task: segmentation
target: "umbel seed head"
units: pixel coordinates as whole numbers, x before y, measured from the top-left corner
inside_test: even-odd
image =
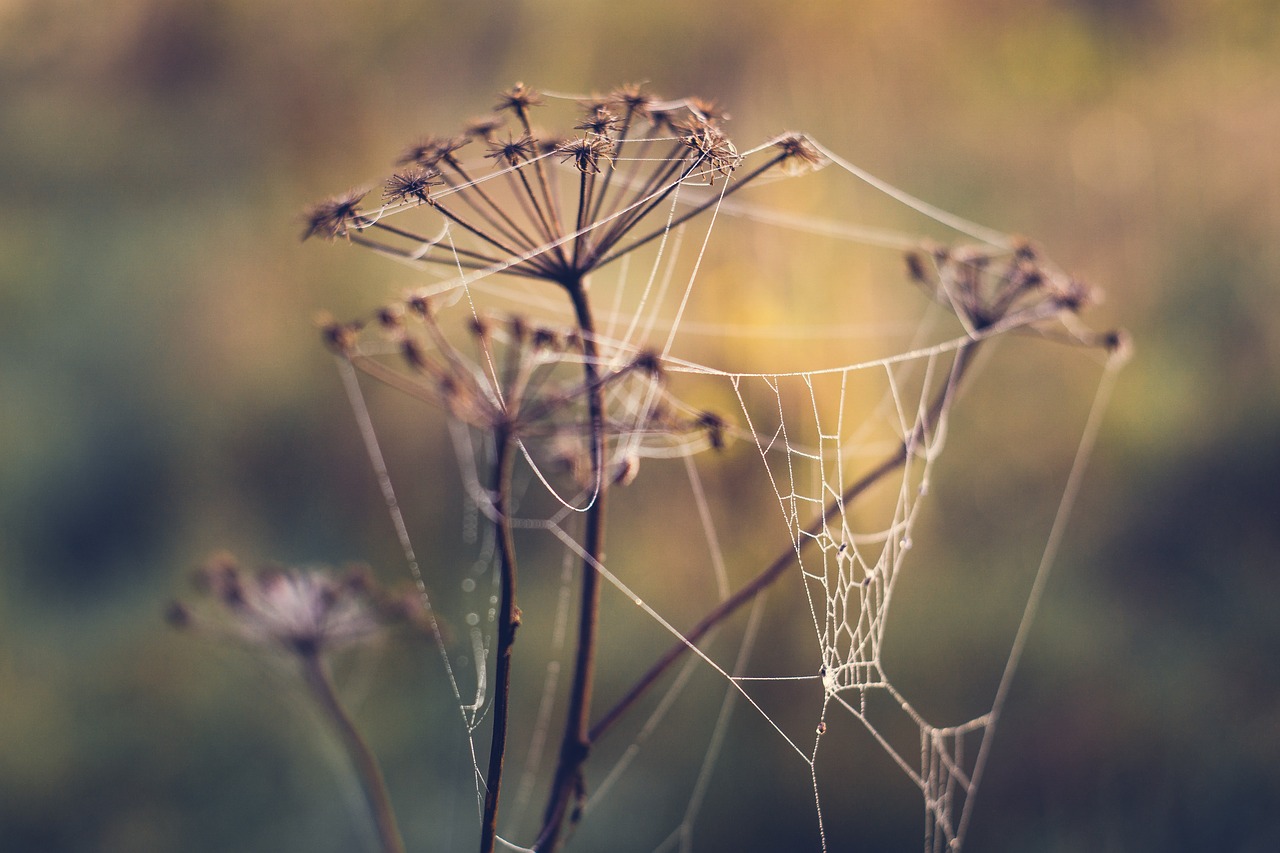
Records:
[[[330,240],[347,235],[353,226],[358,230],[365,222],[359,208],[359,203],[367,193],[363,190],[353,190],[341,195],[332,197],[316,204],[306,214],[306,229],[302,236],[303,241],[313,236],[319,236]]]
[[[210,598],[210,606],[201,610],[176,601],[165,613],[169,622],[176,627],[206,629],[213,633],[251,645],[311,657],[368,642],[381,634],[388,626],[411,617],[417,608],[403,600],[406,596],[389,594],[376,585],[366,567],[354,566],[342,572],[319,569],[307,570],[270,564],[248,572],[228,555],[217,555],[196,573],[196,587]]]
[[[364,192],[356,191],[322,201],[306,213],[304,237],[343,238],[416,266],[442,265],[461,276],[510,275],[542,280],[573,289],[596,270],[654,242],[671,229],[703,214],[772,168],[807,169],[825,162],[812,143],[800,134],[785,134],[776,141],[772,158],[744,174],[738,173],[743,157],[721,127],[729,116],[712,101],[693,98],[659,102],[639,86],[622,86],[606,97],[580,100],[575,136],[537,131],[529,121],[532,109],[545,103],[542,94],[520,82],[499,96],[493,115],[471,122],[459,136],[428,136],[401,153],[396,170],[382,181],[381,208],[367,212],[361,209]],[[684,185],[704,186],[724,178],[724,191],[672,210]],[[485,143],[483,155],[495,168],[485,169],[461,156],[461,150],[477,138]],[[399,215],[432,220],[425,228],[390,221]],[[411,212],[428,207],[433,214]]]

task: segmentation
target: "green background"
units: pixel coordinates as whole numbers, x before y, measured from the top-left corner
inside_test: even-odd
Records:
[[[1129,328],[1137,349],[1121,381],[980,794],[969,850],[1266,850],[1280,837],[1280,681],[1277,677],[1280,509],[1280,9],[1266,0],[1018,0],[818,2],[317,2],[2,0],[0,15],[0,850],[11,851],[343,851],[370,843],[344,763],[280,668],[166,628],[160,616],[193,567],[214,550],[298,563],[370,560],[387,581],[404,572],[339,384],[313,329],[318,309],[356,317],[407,284],[404,270],[365,253],[298,242],[300,210],[316,199],[378,177],[403,147],[424,132],[449,133],[515,81],[572,93],[644,80],[663,95],[702,94],[727,106],[741,147],[787,128],[805,129],[862,167],[946,209],[1039,241],[1060,264],[1107,291],[1090,323]],[[1002,387],[977,386],[926,532],[946,559],[904,620],[902,678],[914,691],[988,697],[1029,579],[995,584],[989,566],[1033,559],[1047,528],[1019,522],[1030,466],[1065,471],[1097,370],[1069,357],[1039,361],[1011,376],[1074,413],[1063,423],[1033,401],[1025,418],[1002,411]],[[347,666],[344,684],[386,767],[411,850],[470,849],[473,826],[465,744],[433,650],[408,644]],[[769,733],[741,709],[695,840],[697,850],[817,848],[807,770],[768,744]],[[679,819],[706,735],[684,747],[678,739],[583,828],[579,849],[651,849]],[[841,773],[850,783],[826,815],[835,837],[876,850],[918,846],[919,802],[868,750]],[[459,498],[421,484],[421,540],[456,549]],[[453,467],[435,418],[424,440],[439,472]],[[701,717],[714,717],[717,693],[693,691]],[[778,544],[743,547],[757,562]]]

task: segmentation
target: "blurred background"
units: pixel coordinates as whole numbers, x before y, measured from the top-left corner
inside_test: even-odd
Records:
[[[804,129],[869,171],[950,211],[1037,240],[1059,264],[1107,291],[1090,324],[1131,330],[1136,355],[1121,378],[993,753],[966,850],[1269,850],[1280,833],[1280,573],[1280,8],[1270,0],[1037,0],[595,3],[582,0],[311,2],[0,0],[0,708],[0,851],[347,851],[371,844],[344,761],[281,668],[164,626],[162,611],[211,551],[304,564],[368,560],[388,583],[406,572],[331,360],[314,332],[317,311],[357,317],[413,282],[404,268],[347,247],[299,243],[301,209],[318,198],[378,179],[405,145],[428,133],[450,134],[518,79],[548,90],[586,93],[640,80],[662,95],[700,94],[727,107],[740,148],[785,129]],[[909,695],[980,709],[990,699],[1098,375],[1098,364],[1066,350],[1021,360],[1012,348],[976,381],[919,533],[926,583],[902,592],[895,670]],[[466,743],[434,649],[406,640],[344,668],[343,691],[382,756],[411,850],[469,849],[474,828]],[[696,850],[818,849],[809,773],[741,708],[694,839]],[[652,850],[682,814],[706,734],[693,747],[676,740],[583,826],[578,849]],[[829,836],[870,849],[917,849],[921,835],[918,794],[870,748],[849,762],[825,811]],[[437,416],[425,418],[409,482],[420,546],[445,564],[464,552],[454,463]],[[731,555],[757,565],[779,542],[736,542]],[[691,718],[714,719],[718,693],[693,688]],[[552,585],[530,581],[526,611],[555,597]],[[664,647],[657,633],[614,649]]]

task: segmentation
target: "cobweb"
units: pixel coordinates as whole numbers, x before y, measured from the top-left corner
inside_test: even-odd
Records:
[[[508,757],[523,769],[504,790],[498,840],[510,850],[532,849],[572,656],[573,581],[585,559],[613,588],[600,631],[609,637],[608,615],[637,631],[629,611],[672,643],[672,667],[652,679],[656,693],[629,706],[619,688],[600,688],[581,832],[607,812],[610,850],[692,850],[708,794],[732,783],[718,776],[738,707],[747,709],[811,782],[814,833],[796,849],[845,849],[852,839],[831,836],[820,763],[841,764],[824,745],[836,726],[861,726],[920,796],[925,851],[961,850],[996,728],[1066,524],[1120,358],[1118,338],[1093,335],[1073,318],[1085,294],[1079,285],[1014,238],[938,210],[869,175],[815,139],[799,135],[809,156],[734,195],[734,178],[777,149],[778,139],[738,155],[732,171],[710,161],[667,184],[644,187],[641,170],[676,133],[656,127],[606,164],[618,186],[633,190],[656,227],[648,244],[591,275],[596,352],[588,355],[561,293],[511,273],[569,243],[567,237],[487,263],[460,222],[402,197],[351,219],[346,235],[431,277],[367,325],[342,327],[340,370],[403,551],[429,609],[468,751],[478,817],[483,804],[498,582],[493,543],[493,494],[486,488],[494,418],[518,397],[526,412],[515,520],[527,552],[522,577],[554,578],[537,614],[525,603],[516,665],[542,666],[540,687],[514,704],[520,732]],[[965,719],[934,719],[897,688],[884,655],[900,582],[914,571],[914,537],[953,418],[966,416],[961,392],[994,340],[1013,334],[1069,345],[1101,364],[1100,380],[1001,675],[984,712]],[[365,376],[446,410],[468,506],[464,537],[473,543],[475,563],[468,571],[423,560],[395,486],[419,474],[388,465]],[[635,829],[637,774],[646,750],[707,672],[723,689],[698,761],[662,782],[684,806],[661,833]],[[651,475],[662,485],[641,494],[678,506],[679,525],[614,514],[609,531],[634,523],[662,525],[660,541],[592,558],[583,542],[582,516],[603,494],[641,489]],[[473,161],[449,192],[480,186],[500,207],[540,163],[567,211],[579,171],[552,149],[505,166]],[[593,470],[582,366],[589,359],[602,379],[608,415],[603,463]],[[570,238],[612,227],[616,213],[564,228]],[[733,498],[705,481],[717,465],[734,469]],[[645,662],[624,654],[608,665],[625,669],[619,683],[643,677]],[[780,673],[776,647],[763,665],[752,664],[761,640],[793,652]],[[457,587],[448,612],[432,609],[437,589]],[[767,589],[775,589],[783,611],[765,616]],[[397,237],[397,243],[374,241],[375,225]],[[699,117],[706,109],[692,102],[671,102]],[[648,570],[653,562],[678,563],[665,574]],[[417,216],[430,225],[384,227]],[[840,216],[806,213],[815,201]]]

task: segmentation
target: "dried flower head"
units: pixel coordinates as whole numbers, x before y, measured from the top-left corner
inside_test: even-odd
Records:
[[[323,315],[316,319],[320,327],[323,339],[328,347],[336,354],[346,356],[355,351],[362,324],[358,322],[344,323],[337,322],[327,315]]]
[[[504,125],[502,119],[496,116],[483,116],[472,119],[464,127],[464,137],[486,141],[491,141],[495,138],[496,134]]]
[[[515,167],[533,158],[535,154],[535,143],[530,135],[526,134],[518,138],[509,137],[506,142],[492,142],[487,157],[496,161],[504,161],[507,166]]]
[[[602,136],[586,136],[562,144],[556,151],[562,162],[572,162],[580,172],[598,174],[602,169],[601,162],[611,165],[614,146],[611,140]]]
[[[622,125],[621,119],[615,115],[604,105],[592,105],[587,110],[584,119],[576,125],[575,129],[584,130],[599,136],[612,136]]]
[[[732,118],[714,99],[707,99],[695,96],[687,99],[687,105],[689,109],[708,123],[712,125],[718,125]]]
[[[824,162],[814,147],[798,133],[782,136],[764,162],[742,175],[742,156],[719,125],[728,116],[714,103],[694,98],[660,102],[637,85],[620,87],[604,98],[580,101],[576,139],[534,130],[529,111],[544,100],[533,88],[519,84],[501,95],[494,116],[472,122],[462,135],[426,138],[401,154],[398,170],[383,181],[383,198],[391,205],[368,217],[359,211],[360,193],[326,200],[309,212],[306,236],[347,237],[357,243],[416,264],[443,265],[462,275],[499,273],[538,279],[572,288],[582,283],[593,271],[653,242],[672,229],[707,211],[770,169],[806,170]],[[669,216],[684,184],[702,185],[733,176],[722,193],[700,199]],[[481,174],[459,156],[460,149],[476,138],[487,142],[485,156],[500,168]],[[429,207],[433,221],[421,228],[390,219]]]
[[[383,197],[385,201],[404,203],[415,201],[419,203],[430,203],[431,188],[445,184],[437,169],[420,167],[393,174],[385,183]]]
[[[686,130],[680,141],[696,154],[697,162],[705,162],[716,172],[728,178],[740,163],[742,159],[733,144],[726,135],[707,120],[694,120],[686,124]]]
[[[627,84],[616,89],[610,96],[608,100],[621,111],[628,115],[647,119],[654,100],[639,84]]]
[[[541,94],[522,83],[516,83],[510,90],[500,93],[498,103],[495,108],[497,111],[510,110],[520,116],[525,116],[530,107],[543,105],[543,100]]]
[[[819,169],[827,165],[827,159],[804,134],[795,132],[788,132],[776,140],[774,145],[783,156],[783,164],[790,174],[798,174]]]
[[[368,222],[359,211],[359,204],[367,192],[363,190],[352,190],[345,194],[327,199],[313,206],[305,215],[306,229],[302,236],[303,241],[317,235],[331,240],[341,236],[346,236],[353,226],[358,230]]]
[[[701,412],[695,422],[696,426],[705,431],[708,441],[714,451],[722,451],[726,444],[726,438],[727,424],[721,416],[713,412]]]
[[[444,138],[429,137],[405,150],[398,161],[399,165],[415,164],[428,169],[433,168],[443,159],[452,158],[455,152],[469,144],[471,140],[465,136]]]
[[[269,566],[248,573],[229,555],[216,555],[196,573],[196,586],[214,602],[209,614],[179,603],[172,604],[167,614],[168,621],[177,627],[204,628],[255,646],[279,650],[305,657],[316,657],[376,639],[389,625],[416,617],[415,597],[391,596],[376,586],[365,568],[355,567],[340,573]]]
[[[993,255],[989,249],[963,246],[954,248],[927,244],[905,255],[908,278],[938,301],[951,307],[965,323],[980,331],[999,323],[1034,323],[1054,317],[1063,311],[1076,313],[1093,299],[1093,292],[1087,285],[1045,266],[1029,244],[1018,242],[1006,256]]]

